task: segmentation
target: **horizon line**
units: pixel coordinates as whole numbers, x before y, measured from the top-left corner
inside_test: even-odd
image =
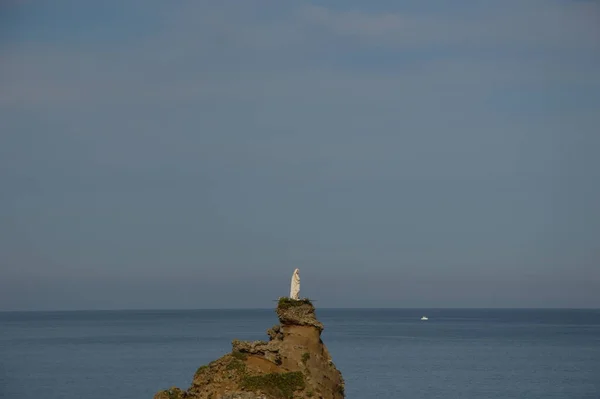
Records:
[[[275,307],[255,307],[235,308],[230,308],[126,308],[104,309],[28,309],[0,310],[0,313],[42,313],[75,312],[153,312],[160,311],[160,312],[189,311],[272,311]],[[324,307],[316,309],[327,310],[600,310],[600,307]]]

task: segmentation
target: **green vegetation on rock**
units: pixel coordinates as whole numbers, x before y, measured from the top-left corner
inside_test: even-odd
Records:
[[[300,372],[288,372],[284,373],[272,373],[254,376],[245,376],[242,380],[242,389],[254,391],[259,390],[279,398],[284,399],[292,398],[295,391],[299,389],[303,389],[305,385],[303,374]]]
[[[245,373],[246,369],[246,366],[244,362],[238,359],[233,359],[226,365],[226,370],[232,370],[237,371],[241,373]]]
[[[247,354],[243,353],[239,351],[233,351],[231,354],[233,357],[239,360],[246,360],[247,358]]]
[[[297,300],[286,297],[280,297],[278,303],[278,308],[283,309],[283,310],[298,306],[307,305],[313,306],[311,301],[310,300],[306,298]]]

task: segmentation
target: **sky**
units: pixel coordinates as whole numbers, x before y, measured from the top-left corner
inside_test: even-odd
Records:
[[[300,268],[302,293],[321,307],[600,307],[600,12],[600,2],[575,0],[429,1],[157,1],[4,0],[0,10],[0,310],[269,308],[278,297],[288,295],[292,271]]]

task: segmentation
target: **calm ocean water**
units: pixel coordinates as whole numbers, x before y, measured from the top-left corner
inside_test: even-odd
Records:
[[[373,398],[456,398],[471,399],[494,398],[581,398],[600,399],[600,310],[409,310],[340,310],[318,309],[318,316],[325,326],[323,338],[346,381],[348,398],[364,399]],[[151,398],[156,391],[174,385],[187,388],[197,367],[217,358],[230,350],[230,341],[234,338],[249,339],[266,339],[265,330],[277,321],[273,310],[202,310],[194,311],[18,312],[0,313],[0,397],[20,399],[134,399]],[[418,320],[425,313],[430,321]]]

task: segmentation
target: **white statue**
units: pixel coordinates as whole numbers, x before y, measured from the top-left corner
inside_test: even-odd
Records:
[[[291,281],[290,299],[299,300],[300,284],[299,268],[296,268],[293,274]]]

